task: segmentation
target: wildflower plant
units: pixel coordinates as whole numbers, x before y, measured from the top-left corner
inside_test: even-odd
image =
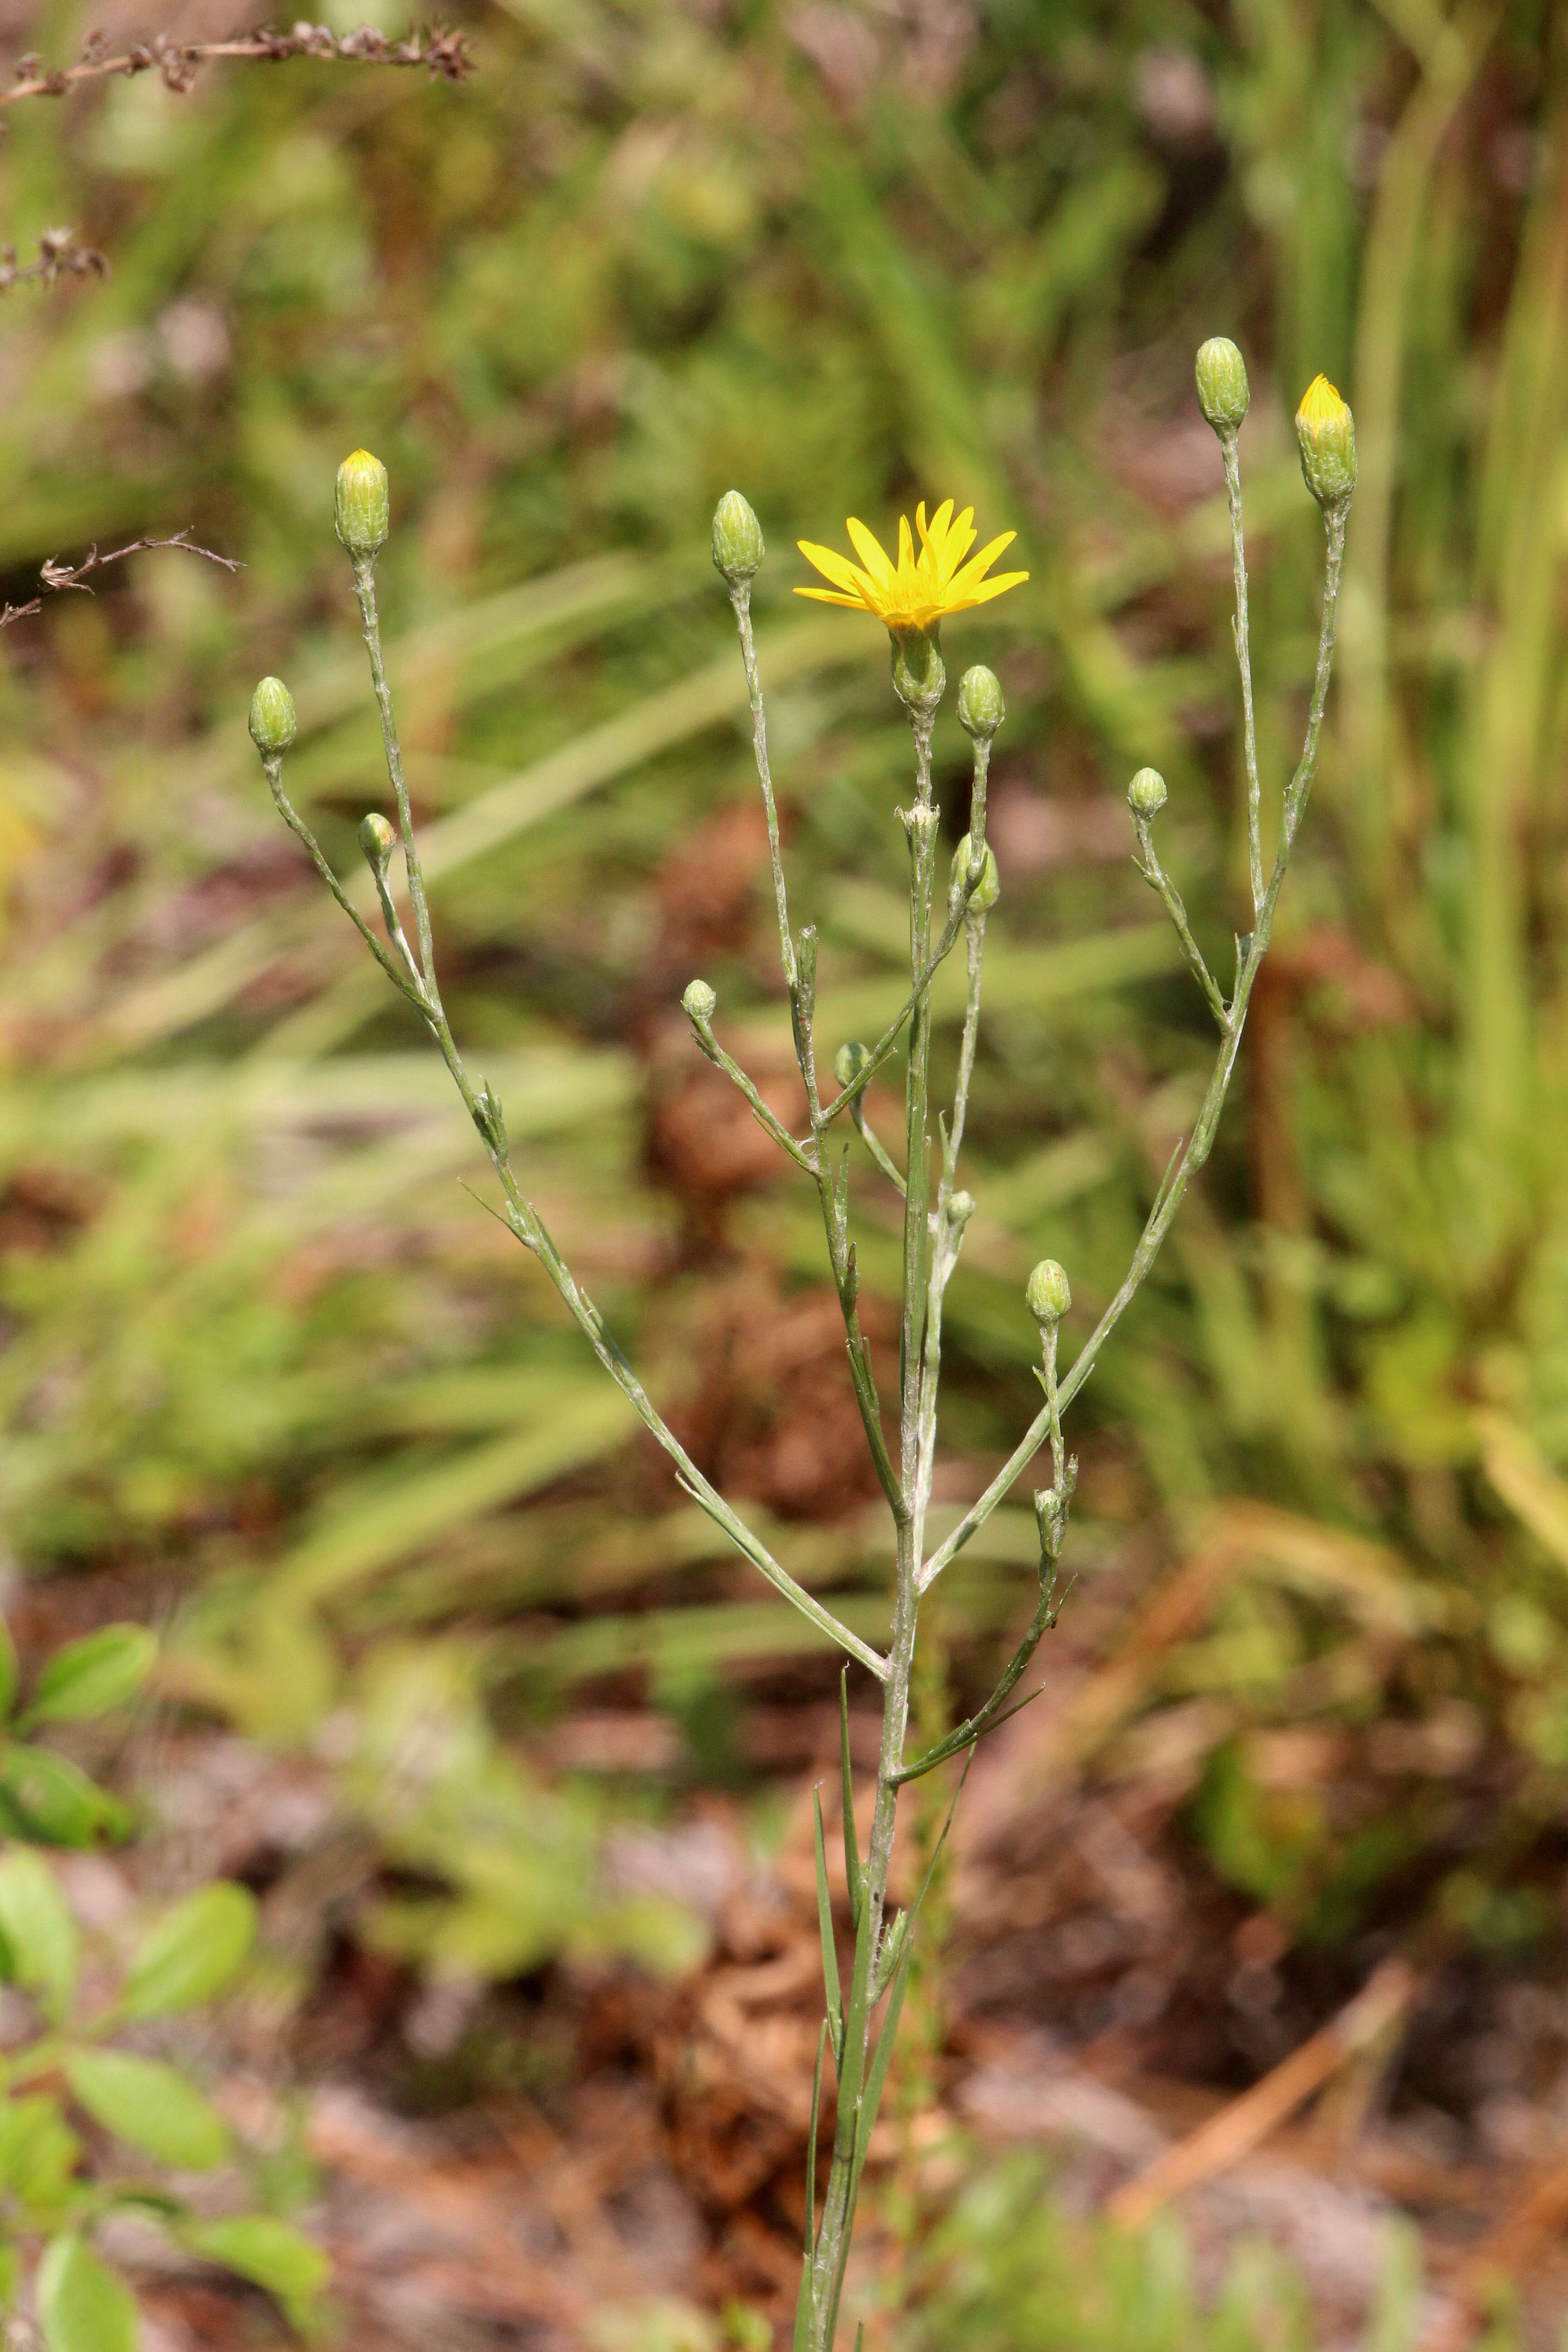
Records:
[[[786,1126],[716,1034],[716,992],[695,978],[682,998],[697,1046],[741,1091],[756,1120],[817,1196],[865,1440],[893,1523],[891,1638],[879,1651],[846,1626],[795,1580],[685,1451],[566,1263],[514,1170],[501,1102],[467,1066],[442,1003],[429,908],[379,634],[374,564],[390,527],[385,470],[363,450],[345,460],[337,480],[337,532],[351,560],[396,820],[372,812],[359,828],[383,926],[378,932],[285,793],[282,763],[294,736],[294,708],[279,679],[257,687],[249,725],[275,802],[369,950],[430,1032],[474,1123],[500,1188],[504,1222],[543,1267],[598,1360],[674,1465],[678,1483],[772,1585],[879,1686],[883,1716],[868,1849],[859,1853],[848,1735],[847,1666],[841,1680],[841,1825],[854,1951],[847,1981],[839,1971],[820,1796],[816,1807],[816,1878],[827,2014],[820,2035],[806,2162],[805,2234],[795,2336],[796,2352],[826,2352],[834,2341],[860,2183],[897,2033],[923,1894],[889,1917],[888,1894],[900,1793],[908,1784],[966,1753],[1013,1710],[1013,1696],[1058,1609],[1058,1576],[1077,1475],[1063,1420],[1152,1266],[1187,1190],[1211,1153],[1285,877],[1312,785],[1329,686],[1347,516],[1355,477],[1353,419],[1335,390],[1318,377],[1296,417],[1304,478],[1325,520],[1327,559],[1320,635],[1302,753],[1280,796],[1277,847],[1266,876],[1254,715],[1237,433],[1249,404],[1246,367],[1235,344],[1216,338],[1196,354],[1197,398],[1222,446],[1233,536],[1237,646],[1242,698],[1250,908],[1228,992],[1209,970],[1153,839],[1167,788],[1152,768],[1140,769],[1128,789],[1137,868],[1163,901],[1219,1033],[1215,1062],[1197,1118],[1160,1181],[1124,1278],[1069,1366],[1060,1360],[1061,1328],[1072,1305],[1068,1271],[1048,1258],[1032,1271],[1023,1303],[1039,1328],[1041,1408],[996,1475],[929,1553],[926,1528],[936,1456],[943,1307],[975,1201],[957,1180],[978,1041],[986,923],[1000,881],[985,833],[988,762],[1005,709],[995,674],[975,666],[960,681],[956,709],[973,748],[970,825],[939,886],[940,810],[932,798],[932,728],[947,683],[939,638],[942,619],[1003,595],[1028,575],[991,572],[1015,535],[1004,532],[973,555],[973,511],[948,501],[900,523],[896,560],[858,520],[847,525],[858,561],[805,541],[800,550],[827,584],[795,593],[881,620],[889,634],[893,688],[909,718],[914,751],[913,800],[899,815],[910,855],[910,988],[875,1043],[837,1042],[827,1078],[816,1030],[816,930],[792,925],[751,607],[752,583],[766,554],[759,520],[740,492],[729,492],[714,514],[711,553],[731,599],[750,699],[754,755],[767,826],[782,971],[808,1119],[804,1136]],[[1037,1602],[1025,1633],[994,1689],[971,1717],[918,1755],[905,1753],[921,1600],[1046,1447],[1050,1477],[1033,1496],[1039,1541]],[[895,1394],[886,1409],[860,1318],[849,1193],[853,1137],[903,1201],[901,1321]],[[962,938],[969,979],[953,1100],[936,1111],[931,1082],[931,986]],[[899,1056],[905,1071],[905,1133],[900,1161],[870,1128],[866,1089]],[[832,2143],[820,2161],[817,2122],[828,2058],[837,2081]]]

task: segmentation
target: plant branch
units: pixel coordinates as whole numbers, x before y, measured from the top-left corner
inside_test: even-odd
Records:
[[[51,71],[35,52],[19,59],[15,82],[0,93],[0,109],[24,99],[64,97],[82,83],[114,76],[132,77],[157,68],[166,86],[176,92],[189,89],[202,64],[225,59],[280,62],[294,58],[426,68],[431,78],[460,82],[474,68],[464,34],[437,25],[396,43],[368,25],[340,37],[325,26],[300,23],[286,35],[265,27],[245,36],[210,42],[183,43],[162,32],[151,42],[111,54],[105,35],[89,33],[74,65]]]
[[[1239,670],[1242,699],[1244,755],[1247,790],[1249,880],[1255,919],[1260,910],[1264,895],[1260,820],[1260,800],[1248,625],[1248,587],[1245,556],[1242,502],[1237,429],[1232,425],[1220,433],[1231,528],[1236,608],[1233,628],[1233,640]]]
[[[1230,1013],[1192,933],[1181,895],[1165,874],[1154,848],[1150,820],[1135,812],[1133,819],[1139,846],[1133,859],[1139,872],[1161,898],[1169,914],[1186,959],[1206,998],[1223,1034],[1229,1028]]]
[[[1313,781],[1331,675],[1348,506],[1344,499],[1325,509],[1327,555],[1321,620],[1310,707],[1301,757],[1284,798],[1280,839],[1272,873],[1259,906],[1255,930],[1244,945],[1226,1027],[1200,1113],[1173,1171],[1155,1201],[1125,1277],[1061,1386],[1059,1406],[1064,1411],[1088,1380],[1106,1339],[1121,1319],[1151,1268],[1188,1186],[1209,1157],[1237,1060],[1253,984],[1270,940],[1278,898]],[[1002,1469],[921,1569],[919,1587],[923,1592],[998,1507],[1050,1431],[1049,1406],[1035,1421]]]

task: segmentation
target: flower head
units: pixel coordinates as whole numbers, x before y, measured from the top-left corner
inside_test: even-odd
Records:
[[[1304,477],[1312,494],[1325,506],[1338,505],[1348,499],[1355,485],[1357,471],[1353,420],[1350,408],[1329,380],[1320,373],[1304,393],[1295,418]]]
[[[832,588],[797,587],[795,593],[876,615],[893,632],[930,630],[946,615],[983,604],[1026,580],[1029,574],[1018,571],[986,579],[989,567],[1017,535],[1008,530],[969,558],[976,535],[972,526],[973,507],[955,516],[952,500],[947,499],[928,522],[923,503],[917,507],[915,523],[921,544],[917,556],[908,520],[900,517],[896,566],[863,523],[849,518],[846,527],[861,562],[858,566],[831,549],[803,541],[797,543],[809,562],[832,584]]]

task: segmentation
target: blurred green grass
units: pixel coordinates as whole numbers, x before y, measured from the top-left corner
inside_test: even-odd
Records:
[[[747,870],[726,884],[726,816],[752,792],[728,616],[705,559],[715,497],[734,483],[757,505],[773,546],[758,593],[796,903],[824,922],[824,1034],[897,999],[893,808],[905,774],[876,633],[789,604],[795,531],[832,539],[847,512],[879,527],[919,495],[973,499],[984,528],[1017,527],[1030,584],[951,631],[950,660],[985,656],[1008,693],[998,782],[1098,840],[1096,810],[1145,759],[1172,780],[1172,859],[1208,951],[1237,919],[1242,850],[1218,467],[1190,396],[1202,336],[1232,332],[1254,362],[1245,438],[1261,742],[1276,779],[1288,767],[1309,674],[1317,518],[1296,473],[1288,416],[1320,367],[1340,381],[1359,419],[1339,688],[1315,814],[1245,1082],[1199,1202],[1085,1402],[1085,1505],[1107,1538],[1131,1517],[1161,1517],[1179,1544],[1214,1498],[1242,1495],[1391,1548],[1413,1586],[1439,1596],[1405,1642],[1366,1642],[1342,1600],[1281,1592],[1268,1560],[1221,1602],[1146,1703],[1216,1700],[1191,1816],[1214,1864],[1298,1933],[1461,1917],[1468,1933],[1548,1935],[1552,1823],[1568,1765],[1562,567],[1568,417],[1562,54],[1552,26],[1524,7],[621,7],[512,1],[474,21],[482,72],[466,89],[329,67],[214,74],[177,99],[150,78],[19,110],[0,160],[0,209],[18,242],[59,217],[112,254],[109,285],[10,298],[0,561],[12,593],[51,552],[185,521],[248,568],[236,582],[174,555],[147,556],[98,598],[61,599],[6,636],[0,850],[5,859],[0,1488],[5,1543],[25,1573],[110,1564],[182,1599],[184,1685],[279,1739],[371,1703],[379,1645],[416,1628],[462,1644],[476,1705],[521,1679],[532,1706],[629,1664],[661,1686],[778,1650],[782,1614],[713,1559],[633,1444],[531,1269],[452,1180],[475,1173],[471,1136],[407,1025],[281,836],[254,773],[243,714],[264,669],[289,678],[300,705],[293,780],[345,871],[353,823],[384,795],[330,501],[347,449],[389,463],[395,535],[384,561],[392,673],[426,819],[449,1001],[530,1161],[541,1202],[664,1394],[694,1386],[692,1331],[729,1277],[690,1257],[689,1202],[647,1157],[647,1106],[681,1067],[679,990],[700,959],[725,1018],[763,1055],[780,1029],[767,944]],[[1126,866],[1091,856],[1004,858],[971,1187],[982,1202],[951,1307],[955,1442],[993,1455],[1028,1410],[1030,1334],[1016,1287],[1042,1248],[1069,1267],[1083,1312],[1110,1295],[1205,1052],[1200,1007]],[[1443,1770],[1379,1784],[1372,1819],[1285,1801],[1256,1767],[1256,1742],[1282,1723],[1468,1711],[1495,1763],[1479,1818],[1431,1800]],[[782,1555],[873,1626],[882,1575],[852,1494],[839,1524],[782,1526]],[[807,1206],[786,1181],[729,1206],[727,1237],[790,1286],[816,1276]],[[945,1619],[961,1677],[1007,1637],[1009,1556],[969,1559]],[[963,749],[951,716],[939,726],[939,796],[957,835]],[[891,1280],[864,1178],[868,1283]]]

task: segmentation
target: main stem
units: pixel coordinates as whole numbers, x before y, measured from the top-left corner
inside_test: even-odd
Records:
[[[917,766],[916,804],[906,819],[911,862],[910,968],[917,992],[910,1017],[907,1087],[900,1427],[901,1486],[906,1501],[919,1494],[930,1183],[930,995],[918,988],[930,957],[932,892],[939,825],[931,797],[933,706],[910,708]],[[896,1592],[865,1891],[869,1970],[873,1983],[881,1948],[900,1785],[898,1776],[906,1739],[919,1601],[917,1584],[923,1517],[918,1502],[896,1521]],[[837,2291],[853,2212],[855,2146],[860,2098],[843,2095],[850,2085],[863,2085],[871,2041],[871,2001],[865,2000],[858,2021],[858,2049],[845,2052],[832,2161],[813,2266],[819,2287],[813,2299],[811,2352],[829,2352],[837,2318]]]

